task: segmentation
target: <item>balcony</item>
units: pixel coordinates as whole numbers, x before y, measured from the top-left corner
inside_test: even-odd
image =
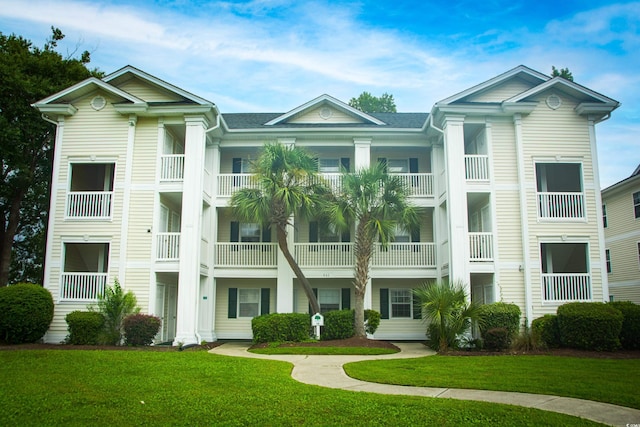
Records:
[[[465,155],[465,172],[467,181],[489,181],[489,155]]]
[[[403,174],[390,174],[400,178],[408,189],[409,197],[434,197],[434,185],[433,174],[429,173],[405,173]]]
[[[584,195],[582,192],[537,192],[538,217],[541,219],[550,220],[572,220],[585,218]]]
[[[493,233],[489,232],[469,232],[470,256],[470,260],[478,262],[489,261],[493,261]]]
[[[77,301],[93,301],[97,300],[98,296],[103,294],[107,280],[107,273],[96,273],[74,272],[72,273],[62,273],[61,277],[60,296],[60,301],[66,301],[70,302]]]
[[[157,261],[177,261],[179,258],[180,232],[163,232],[161,233],[157,233],[156,258]]]
[[[375,247],[371,263],[372,267],[397,268],[436,268],[436,247],[434,243],[389,243],[386,248],[379,244]]]
[[[222,267],[264,268],[275,268],[277,265],[277,254],[278,248],[276,243],[235,243],[220,242],[215,244],[215,267]]]
[[[229,197],[236,191],[245,188],[250,188],[255,186],[254,180],[252,174],[245,173],[243,174],[219,174],[217,178],[218,182],[218,196]]]
[[[323,268],[346,267],[354,267],[354,262],[352,243],[296,243],[294,246],[294,257],[297,261],[300,267]]]
[[[543,302],[550,302],[583,301],[592,301],[592,296],[590,278],[590,273],[563,273],[561,274],[555,273],[542,274],[542,282]]]
[[[184,162],[185,154],[165,154],[161,156],[161,172],[160,181],[165,182],[181,182],[184,178]]]
[[[74,191],[67,194],[66,218],[81,219],[111,219],[113,191]]]

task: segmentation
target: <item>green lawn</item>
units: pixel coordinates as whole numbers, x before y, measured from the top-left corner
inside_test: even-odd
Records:
[[[388,396],[327,389],[298,383],[290,377],[291,365],[283,362],[218,356],[202,352],[166,352],[51,350],[0,351],[0,425],[243,425],[277,426],[290,425],[422,425],[459,426],[463,425],[520,426],[556,425],[561,426],[586,426],[595,424],[576,418],[538,410],[486,403],[402,396]]]
[[[640,409],[640,395],[637,390],[640,379],[640,359],[623,360],[543,356],[432,356],[416,359],[402,359],[348,363],[344,368],[348,375],[361,380],[382,383],[418,386],[479,389],[536,393],[572,397],[611,403]]]

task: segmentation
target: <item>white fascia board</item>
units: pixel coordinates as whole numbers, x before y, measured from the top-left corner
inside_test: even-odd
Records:
[[[73,115],[77,112],[77,108],[70,104],[47,104],[35,103],[31,106],[37,109],[42,113],[56,115],[69,116]]]
[[[281,123],[294,116],[304,111],[326,103],[338,109],[346,112],[351,115],[359,117],[364,120],[379,125],[385,125],[387,124],[369,115],[346,104],[341,101],[326,94],[324,94],[268,122],[264,124],[269,126]]]
[[[414,134],[424,133],[424,128],[378,128],[346,127],[338,128],[334,127],[330,128],[319,128],[315,127],[299,128],[288,127],[284,128],[280,127],[276,128],[236,129],[227,130],[229,134],[237,134],[246,133],[250,134],[259,133],[292,134],[290,133],[299,134],[303,133],[305,134],[316,133],[324,135],[327,133],[333,133],[343,135],[346,133],[365,135],[373,133],[379,134],[382,133],[416,133]]]
[[[515,114],[519,113],[524,115],[531,113],[535,109],[539,102],[512,102],[504,101],[502,104],[502,110],[507,113],[511,114]]]
[[[482,105],[484,104],[459,104],[453,105],[436,103],[435,107],[436,113],[447,114],[492,114],[490,115],[498,114],[502,114],[503,110],[501,104]]]
[[[586,103],[581,103],[576,106],[575,110],[579,115],[598,114],[607,114],[619,107],[620,103]]]
[[[632,175],[602,190],[601,194],[603,198],[607,198],[629,190],[636,185],[640,184],[640,175]]]
[[[518,102],[531,96],[546,90],[552,87],[559,87],[560,90],[564,89],[566,91],[574,91],[578,93],[589,97],[599,103],[618,106],[618,102],[583,86],[568,80],[561,77],[555,77],[539,85],[517,95],[505,101],[508,102]]]
[[[44,99],[35,104],[48,104],[72,94],[80,91],[92,85],[105,91],[116,95],[133,103],[143,103],[144,101],[101,80],[94,77],[89,78],[84,80]]]

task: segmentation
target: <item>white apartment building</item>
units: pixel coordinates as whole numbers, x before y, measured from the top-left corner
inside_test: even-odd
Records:
[[[413,306],[410,290],[427,281],[445,277],[465,282],[472,299],[486,303],[502,301],[519,305],[528,322],[569,301],[608,301],[595,125],[606,119],[620,103],[578,84],[520,66],[434,104],[428,113],[363,113],[326,94],[284,113],[221,113],[215,104],[128,65],[102,79],[90,78],[33,105],[57,125],[44,284],[55,296],[55,317],[45,340],[59,343],[67,334],[65,314],[91,305],[105,286],[118,279],[125,289],[134,291],[143,311],[162,317],[161,341],[189,344],[220,339],[250,339],[252,316],[272,312],[308,312],[307,298],[276,245],[274,232],[236,220],[227,204],[234,191],[249,184],[250,166],[267,140],[304,147],[318,158],[319,171],[334,185],[340,185],[339,167],[355,170],[379,161],[386,162],[389,172],[404,177],[415,205],[425,208],[419,234],[399,231],[387,250],[375,249],[365,306],[383,313],[375,339],[425,339],[426,326]],[[289,234],[291,251],[316,290],[322,310],[351,308],[353,268],[352,233],[326,235],[314,224],[296,218]]]

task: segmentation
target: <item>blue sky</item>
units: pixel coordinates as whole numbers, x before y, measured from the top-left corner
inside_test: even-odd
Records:
[[[50,35],[50,25],[58,26],[67,37],[59,46],[63,54],[86,50],[92,52],[92,66],[109,73],[129,64],[216,103],[223,112],[286,112],[326,92],[346,102],[366,90],[376,95],[393,93],[399,112],[429,111],[434,103],[521,64],[548,74],[553,66],[570,68],[576,82],[623,103],[610,119],[597,126],[601,184],[603,188],[629,176],[640,161],[640,2],[572,1],[467,0],[451,2],[434,1],[378,0],[351,2],[315,0],[302,1],[268,0],[241,1],[173,0],[108,1],[63,0],[0,0],[0,32],[19,34],[41,46]]]

